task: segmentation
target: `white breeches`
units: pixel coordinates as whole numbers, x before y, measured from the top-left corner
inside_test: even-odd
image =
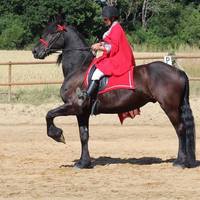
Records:
[[[98,69],[96,69],[93,74],[91,79],[94,80],[100,80],[100,78],[104,76],[104,73]]]

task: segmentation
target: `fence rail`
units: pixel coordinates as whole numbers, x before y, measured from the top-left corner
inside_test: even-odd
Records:
[[[8,88],[8,100],[10,103],[11,99],[11,90],[12,86],[24,86],[37,85],[56,84],[61,84],[62,82],[61,80],[47,81],[43,81],[25,82],[12,82],[12,67],[16,66],[29,65],[41,65],[52,64],[56,64],[56,62],[54,61],[45,61],[27,62],[14,62],[10,61],[8,62],[4,62],[0,63],[0,66],[8,66],[8,82],[6,83],[0,83],[0,86],[7,86]],[[163,60],[163,56],[143,56],[141,57],[139,56],[135,59],[138,60]],[[175,60],[182,59],[200,59],[200,56],[173,56],[173,57]],[[200,77],[190,77],[188,78],[192,81],[200,81]]]

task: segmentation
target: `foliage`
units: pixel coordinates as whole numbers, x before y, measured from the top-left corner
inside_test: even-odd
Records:
[[[23,39],[25,34],[25,29],[23,25],[22,21],[20,17],[16,15],[8,14],[9,15],[4,15],[0,17],[0,48],[3,48],[8,49],[20,47],[23,43]]]
[[[101,22],[101,6],[105,5],[105,0],[58,0],[6,0],[2,0],[0,6],[0,49],[8,49],[25,48],[35,42],[39,37],[44,27],[50,19],[52,21],[57,14],[62,12],[66,14],[66,22],[75,26],[88,40],[91,43],[95,41],[96,37],[101,38],[102,34],[105,30]],[[155,48],[162,49],[170,48],[174,49],[178,48],[178,46],[186,44],[200,47],[200,8],[198,0],[155,0],[115,0],[122,16],[120,20],[127,32],[130,40],[134,44],[151,46]]]
[[[190,45],[196,44],[196,46],[200,48],[200,11],[200,5],[197,10],[196,8],[195,10],[190,6],[186,8],[182,13],[180,26],[178,32],[179,32],[178,36],[179,35],[181,40],[184,41]]]

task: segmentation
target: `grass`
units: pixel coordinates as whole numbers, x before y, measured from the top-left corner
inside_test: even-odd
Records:
[[[169,46],[166,46],[164,49],[163,47],[161,48],[157,47],[157,48],[153,45],[147,45],[143,44],[143,45],[132,44],[132,46],[134,46],[135,51],[138,52],[155,52],[153,53],[162,52],[170,52],[174,51],[172,52],[183,53],[200,53],[200,48],[196,47],[198,46],[181,45],[175,49],[171,49],[173,48]],[[160,50],[163,49],[165,50]]]
[[[17,103],[28,104],[39,105],[47,103],[53,103],[62,102],[59,92],[59,86],[39,86],[40,88],[36,89],[38,88],[17,89],[13,89],[12,92],[11,99],[11,103]],[[190,85],[190,97],[196,97],[200,96],[200,90],[199,83],[197,82],[191,82]],[[4,88],[5,89],[0,89],[0,103],[8,103],[8,90]]]
[[[61,100],[59,90],[60,86],[53,85],[47,86],[49,85],[45,86],[36,86],[33,88],[16,88],[12,89],[11,98],[11,102],[14,103],[18,103],[29,104],[38,105],[47,103],[60,102],[61,102]],[[0,103],[4,103],[8,102],[8,90],[4,88],[2,89],[1,87],[0,92]]]
[[[52,102],[56,101],[60,101],[59,92],[60,86],[56,85],[50,85],[46,86],[18,86],[12,87],[12,102],[17,103],[30,103],[38,105],[38,104]],[[12,82],[17,82],[46,81],[63,80],[62,69],[54,64],[49,65],[27,65],[13,66],[12,71]],[[0,51],[0,62],[6,62],[10,61],[15,62],[25,62],[36,61],[33,57],[31,51]],[[200,59],[196,59],[188,60],[184,59],[180,59],[176,61],[180,67],[183,68],[190,77],[200,77]],[[200,50],[193,48],[187,49],[182,47],[175,55],[193,55],[200,56]],[[191,96],[200,96],[200,82],[196,81],[191,81],[190,84]],[[167,52],[158,52],[160,53],[152,52],[135,52],[135,57],[148,56],[161,56],[163,57],[169,53]],[[0,66],[0,83],[6,83],[8,80],[8,66]],[[8,102],[7,101],[8,98],[6,94],[8,91],[7,87],[0,87],[0,103]],[[56,61],[57,54],[48,57],[45,61]],[[154,60],[136,60],[137,64],[141,64],[148,63]]]

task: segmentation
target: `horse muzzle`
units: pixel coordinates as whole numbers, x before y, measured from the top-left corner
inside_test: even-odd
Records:
[[[44,49],[40,50],[39,48],[35,47],[32,51],[32,53],[34,57],[34,58],[39,59],[44,59],[47,55],[46,51]]]

